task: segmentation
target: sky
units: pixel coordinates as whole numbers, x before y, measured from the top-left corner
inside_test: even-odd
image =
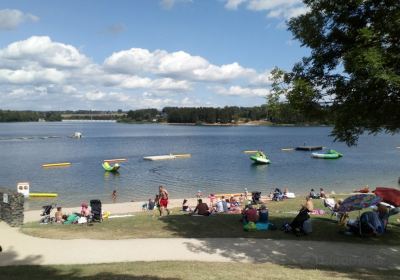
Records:
[[[289,71],[292,65],[310,52],[295,40],[286,25],[288,18],[307,12],[300,0],[101,0],[24,0],[1,0],[0,5],[0,109],[29,110],[129,110],[147,108],[162,108],[168,106],[190,107],[195,106],[257,106],[265,104],[271,83],[270,71],[276,66]]]

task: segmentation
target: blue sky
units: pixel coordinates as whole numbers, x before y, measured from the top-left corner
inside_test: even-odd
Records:
[[[250,106],[263,104],[270,87],[269,72],[275,65],[287,70],[307,53],[286,29],[285,21],[291,16],[305,12],[300,0],[191,0],[101,1],[97,0],[79,1],[12,1],[0,2],[0,101],[2,109],[60,110],[67,109],[129,109],[171,106],[223,106],[227,105]]]

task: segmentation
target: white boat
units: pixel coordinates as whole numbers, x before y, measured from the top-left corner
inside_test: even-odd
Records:
[[[175,159],[176,157],[174,155],[170,154],[171,155],[167,155],[151,156],[147,156],[142,159],[155,161],[158,160],[166,160]]]
[[[187,158],[191,157],[191,154],[171,154],[167,155],[151,156],[142,157],[144,158],[142,159],[155,161],[160,160],[168,160],[180,158]]]

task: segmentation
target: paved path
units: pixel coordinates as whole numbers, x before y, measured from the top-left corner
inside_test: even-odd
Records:
[[[358,244],[287,240],[280,240],[233,238],[188,239],[184,238],[154,239],[99,240],[59,240],[38,238],[22,234],[17,228],[12,228],[0,221],[0,245],[4,248],[0,255],[0,266],[30,264],[48,265],[53,264],[76,264],[122,262],[135,261],[163,261],[167,260],[186,261],[241,262],[266,262],[289,265],[318,267],[320,265],[347,266],[365,268],[400,269],[400,247],[375,246]]]

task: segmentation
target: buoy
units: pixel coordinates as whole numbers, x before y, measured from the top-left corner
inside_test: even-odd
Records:
[[[59,195],[56,193],[29,193],[29,197],[56,197]]]
[[[112,159],[102,160],[105,162],[123,162],[128,160],[125,158],[120,158],[118,159]]]
[[[69,166],[72,164],[68,162],[64,162],[62,163],[57,163],[43,164],[42,167],[60,167]]]

